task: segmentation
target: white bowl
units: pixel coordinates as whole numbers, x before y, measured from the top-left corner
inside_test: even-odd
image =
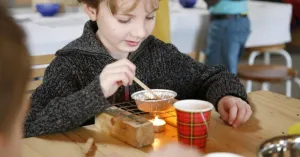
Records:
[[[216,153],[210,153],[204,156],[205,157],[243,157],[243,156],[236,154],[224,152],[220,152]]]

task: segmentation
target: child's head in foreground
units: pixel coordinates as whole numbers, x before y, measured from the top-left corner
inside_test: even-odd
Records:
[[[130,52],[137,50],[140,45],[152,32],[154,28],[155,24],[155,19],[156,11],[159,7],[159,0],[77,0],[82,3],[83,3],[85,7],[85,11],[92,21],[96,21],[98,26],[98,31],[95,33],[101,42],[101,43],[110,53],[114,58],[118,59],[121,58],[113,55],[123,53],[125,57]]]
[[[26,47],[24,43],[24,33],[9,15],[4,7],[0,4],[0,157],[20,157],[20,146],[21,144],[23,120],[24,120],[26,111],[28,107],[27,104],[23,103],[23,97],[25,93],[26,84],[28,80],[29,70],[29,58]]]

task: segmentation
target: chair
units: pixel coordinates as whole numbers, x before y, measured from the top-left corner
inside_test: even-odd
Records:
[[[155,27],[152,33],[155,37],[167,43],[171,42],[170,41],[170,20],[168,0],[163,0],[165,1],[160,1],[160,8],[157,12],[156,17],[156,22]]]
[[[292,61],[291,57],[288,52],[284,50],[285,46],[284,44],[279,44],[281,45],[275,45],[259,47],[248,48],[247,51],[251,52],[250,57],[249,55],[248,65],[239,65],[238,72],[238,76],[242,79],[247,80],[247,85],[246,89],[249,94],[252,90],[252,81],[254,81],[262,83],[262,89],[265,90],[269,90],[269,83],[278,83],[284,81],[286,82],[286,96],[291,97],[292,81],[293,80],[300,86],[297,82],[297,72],[292,67]],[[271,62],[271,54],[276,54],[280,55],[284,57],[286,61],[286,65],[276,65],[270,64]],[[255,59],[258,55],[262,55],[260,54],[264,55],[264,64],[255,64],[254,66]]]
[[[27,93],[30,94],[38,87],[39,87],[42,82],[42,77],[43,79],[44,73],[46,68],[55,57],[54,53],[53,55],[49,55],[33,56],[31,58],[31,63],[32,71],[29,84],[28,85],[27,89]]]

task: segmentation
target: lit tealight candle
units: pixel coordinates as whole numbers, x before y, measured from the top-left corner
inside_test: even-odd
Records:
[[[157,115],[154,119],[153,121],[152,119],[153,127],[155,133],[162,132],[165,130],[165,126],[166,122],[163,120],[158,118],[158,117]]]

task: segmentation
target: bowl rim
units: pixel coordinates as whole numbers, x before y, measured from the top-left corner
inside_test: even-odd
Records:
[[[49,7],[50,5],[52,10],[60,9],[61,5],[58,3],[37,3],[39,4],[35,4],[36,9],[45,9],[45,6],[47,6],[46,10],[47,9],[51,8]]]
[[[38,6],[37,5],[43,6],[41,5],[53,5],[58,6],[56,5],[60,6],[60,3],[37,3],[34,5]]]
[[[174,96],[171,96],[173,97],[157,100],[140,100],[134,99],[134,96],[144,92],[148,92],[145,90],[138,91],[132,94],[131,93],[131,98],[136,101],[151,102],[157,102],[169,100],[174,99],[177,95],[177,93],[175,91],[166,89],[152,89],[150,90],[154,92],[157,91],[161,91],[168,92],[174,94]]]
[[[210,153],[204,156],[205,157],[221,157],[219,156],[226,157],[244,157],[238,154],[227,152],[213,152],[215,153]]]

